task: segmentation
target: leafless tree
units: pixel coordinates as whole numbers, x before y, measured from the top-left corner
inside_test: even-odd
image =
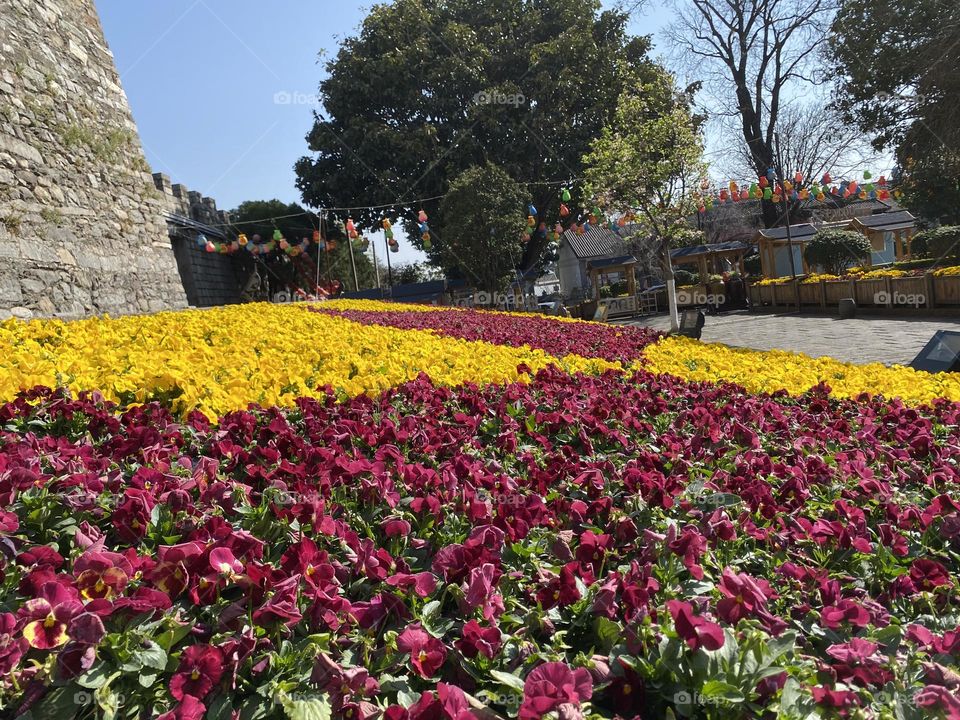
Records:
[[[736,119],[754,171],[762,175],[775,164],[775,140],[784,107],[790,99],[787,88],[792,82],[818,83],[823,75],[815,66],[820,44],[825,39],[838,0],[676,0],[677,20],[669,30],[676,52],[716,102],[713,113]],[[778,215],[775,207],[764,202],[764,220],[767,225],[775,224]]]
[[[864,169],[875,169],[892,162],[873,149],[869,137],[857,126],[846,123],[840,113],[828,104],[815,101],[794,101],[782,107],[776,131],[778,142],[773,149],[779,152],[774,164],[790,176],[799,171],[806,179],[819,179],[827,172],[839,178]],[[738,149],[718,164],[718,169],[731,178],[746,178],[756,172],[754,157],[741,137]]]

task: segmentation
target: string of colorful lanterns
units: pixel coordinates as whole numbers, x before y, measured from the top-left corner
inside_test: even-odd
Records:
[[[887,178],[882,175],[874,182],[871,171],[863,172],[863,180],[842,180],[836,183],[829,173],[825,173],[820,179],[806,182],[802,173],[796,172],[792,180],[777,181],[774,169],[769,169],[765,175],[759,177],[757,181],[741,185],[731,179],[727,187],[712,191],[709,180],[702,180],[698,206],[699,213],[704,213],[716,206],[752,200],[764,200],[779,204],[786,197],[794,202],[812,199],[822,202],[828,198],[847,200],[883,200],[900,197],[900,190],[891,190]]]
[[[324,240],[318,230],[313,230],[312,239],[304,236],[300,243],[292,244],[285,238],[279,229],[275,229],[270,240],[263,242],[261,236],[256,234],[249,239],[245,233],[240,233],[236,240],[228,242],[211,241],[202,233],[197,236],[196,243],[208,253],[233,254],[242,250],[249,252],[253,255],[266,255],[278,248],[286,254],[292,257],[305,253],[311,244],[319,244],[323,242],[325,252],[336,250],[336,242],[332,240]]]
[[[527,209],[527,223],[520,237],[522,242],[527,243],[535,236],[541,239],[545,238],[555,242],[559,241],[560,237],[565,231],[564,224],[572,215],[569,204],[572,198],[569,188],[563,188],[560,194],[559,219],[550,231],[546,220],[541,219],[536,207],[530,204]],[[631,213],[625,214],[614,220],[605,216],[598,206],[594,206],[586,214],[586,218],[574,219],[565,230],[573,230],[576,234],[581,236],[586,235],[591,229],[607,224],[614,232],[635,220],[635,216]]]

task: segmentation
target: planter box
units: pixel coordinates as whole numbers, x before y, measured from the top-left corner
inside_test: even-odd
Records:
[[[960,276],[944,276],[942,277],[930,276],[932,281],[933,295],[934,295],[933,302],[938,306],[953,306],[960,305]]]
[[[799,283],[800,306],[811,307],[836,308],[844,298],[853,298],[860,307],[907,309],[960,307],[960,276],[935,277],[931,274],[919,277],[881,278],[862,280],[828,280],[810,284]],[[796,305],[796,291],[792,282],[772,285],[749,285],[748,294],[754,307],[792,307]]]

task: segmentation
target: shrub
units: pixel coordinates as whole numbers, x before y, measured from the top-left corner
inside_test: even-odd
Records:
[[[849,266],[870,258],[871,252],[871,246],[869,240],[859,232],[829,229],[819,231],[806,246],[804,253],[804,258],[809,265],[820,267],[825,273],[835,275],[842,275]]]
[[[954,225],[952,226],[944,226],[919,232],[912,242],[912,248],[916,249],[918,242],[925,247],[926,253],[929,257],[936,259],[947,257],[955,257],[960,255],[960,226]]]
[[[677,286],[694,285],[699,284],[699,278],[698,274],[687,270],[677,269],[674,272],[674,279]]]
[[[926,232],[920,232],[913,237],[910,243],[910,250],[912,258],[928,258],[929,256],[928,237]]]

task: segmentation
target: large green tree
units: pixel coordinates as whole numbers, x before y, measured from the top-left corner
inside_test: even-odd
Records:
[[[492,163],[468,169],[454,180],[441,205],[441,211],[446,217],[459,218],[458,222],[448,224],[443,235],[437,242],[444,266],[457,266],[478,290],[494,293],[504,290],[515,273],[516,267],[524,248],[521,238],[525,220],[523,209],[527,200],[524,189],[503,170]]]
[[[676,329],[678,322],[670,248],[688,243],[690,235],[689,218],[697,212],[699,184],[706,175],[699,118],[691,112],[691,97],[677,92],[672,76],[661,71],[654,81],[641,85],[635,93],[623,99],[612,121],[594,143],[585,159],[588,196],[609,212],[636,215],[657,244],[667,286],[672,326]]]
[[[337,242],[335,250],[326,253],[321,245],[311,244],[307,256],[292,260],[278,249],[267,256],[257,256],[264,261],[271,286],[283,284],[295,285],[309,291],[316,279],[316,265],[319,258],[321,286],[337,279],[346,291],[353,291],[355,287],[349,247],[340,223],[324,222],[322,235]],[[250,238],[259,235],[263,241],[269,240],[277,228],[290,243],[299,243],[304,237],[312,238],[313,232],[320,227],[320,217],[295,203],[287,203],[275,199],[245,201],[230,213],[236,230],[244,233]],[[376,287],[376,276],[370,257],[354,248],[354,256],[360,288]]]
[[[526,188],[531,200],[548,221],[558,216],[559,183],[570,182],[574,190],[582,171],[582,155],[611,118],[621,96],[639,78],[649,77],[657,67],[648,56],[649,38],[628,36],[626,13],[602,10],[599,0],[484,0],[398,0],[373,6],[356,36],[346,39],[328,67],[329,74],[319,87],[324,108],[307,138],[311,155],[297,162],[298,185],[306,202],[315,207],[392,206],[387,213],[400,220],[415,245],[421,246],[416,214],[424,208],[437,241],[427,253],[435,265],[444,262],[442,244],[451,227],[462,224],[462,219],[443,214],[439,200],[450,188],[452,180],[471,167],[493,162]],[[549,239],[537,235],[518,260],[524,268],[537,264],[549,249]],[[377,227],[385,210],[355,211],[352,217],[363,227]],[[419,204],[414,199],[436,197]]]
[[[894,149],[902,174],[900,179],[907,206],[933,221],[960,222],[960,36],[960,3],[954,0],[844,0],[834,22],[830,48],[839,89],[838,103],[848,116],[874,137],[877,149]]]

